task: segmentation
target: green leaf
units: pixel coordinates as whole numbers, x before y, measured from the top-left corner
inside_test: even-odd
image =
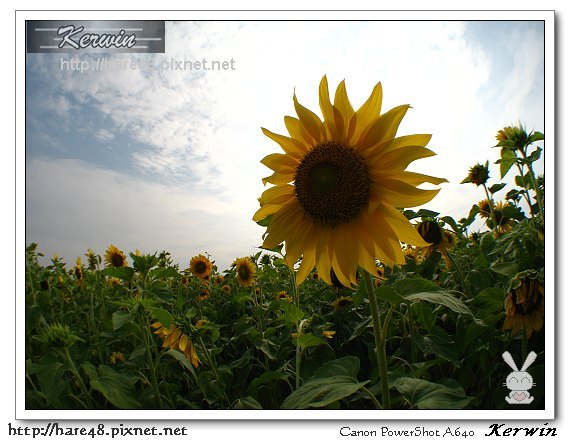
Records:
[[[356,379],[360,368],[360,360],[356,357],[352,356],[349,356],[332,360],[326,363],[319,368],[309,380],[338,376],[349,376]]]
[[[406,300],[403,297],[397,293],[395,289],[389,286],[380,286],[374,290],[374,293],[377,297],[389,302],[389,303],[395,306],[400,304]],[[360,283],[363,284],[365,283]]]
[[[474,398],[466,396],[464,391],[459,385],[451,386],[451,381],[447,385],[430,382],[425,380],[408,377],[402,377],[394,381],[393,385],[406,399],[409,403],[411,409],[464,409]]]
[[[134,273],[134,269],[130,267],[109,267],[101,270],[101,275],[112,277],[125,281],[129,282],[132,280]]]
[[[489,190],[490,193],[493,194],[499,191],[505,187],[506,185],[506,183],[498,183],[500,184],[495,184],[490,187]]]
[[[190,372],[197,384],[198,382],[198,378],[196,374],[195,370],[193,366],[183,353],[179,352],[180,351],[170,349],[163,354],[173,358],[179,362],[184,368]]]
[[[250,396],[246,396],[237,400],[233,407],[233,409],[243,410],[256,409],[263,409],[260,403],[254,398]]]
[[[405,296],[406,299],[411,301],[418,300],[424,301],[445,306],[451,310],[461,314],[473,316],[471,311],[464,302],[447,292],[443,291],[437,292],[421,292]]]
[[[276,301],[284,312],[283,317],[286,323],[295,325],[302,319],[304,315],[303,311],[293,304],[286,301]]]
[[[225,391],[225,385],[222,381],[218,380],[213,372],[208,371],[204,371],[199,374],[199,386],[204,398],[210,405],[214,403],[222,397]]]
[[[310,333],[306,333],[308,334],[303,334],[298,337],[298,342],[302,350],[314,346],[323,345],[327,345],[326,341]]]
[[[361,382],[357,382],[353,377],[343,375],[330,377],[319,378],[305,382],[301,387],[296,390],[286,398],[281,407],[283,409],[296,409],[317,408],[324,407],[330,404],[353,394],[370,382],[369,381]]]
[[[452,338],[447,333],[447,332],[440,327],[434,326],[429,334],[423,337],[423,352],[426,354],[432,354],[440,358],[447,360],[457,367],[459,367],[461,362],[459,358],[459,352],[457,346]]]
[[[510,149],[505,148],[501,150],[501,159],[497,162],[500,163],[500,174],[502,180],[511,168],[516,161],[516,153]]]
[[[281,255],[283,255],[282,252],[284,245],[285,244],[281,243],[273,248],[265,248],[261,246],[258,248],[271,252],[277,253]]]
[[[263,227],[265,227],[269,225],[271,221],[273,215],[269,215],[263,219],[256,222],[259,225]]]
[[[362,282],[360,282],[355,292],[352,297],[353,301],[353,307],[357,307],[361,304],[365,297],[367,293],[366,287],[366,283]]]
[[[540,132],[536,131],[529,135],[528,140],[529,144],[534,142],[544,140],[544,134]]]
[[[441,220],[448,224],[454,231],[454,232],[460,236],[464,235],[463,234],[461,229],[453,218],[449,216],[445,216],[441,218]]]
[[[179,272],[173,267],[159,267],[154,269],[149,272],[149,276],[150,276],[155,279],[174,278],[180,278],[181,276]]]
[[[98,368],[99,377],[94,380],[90,380],[90,384],[93,389],[100,392],[111,404],[120,409],[134,409],[142,407],[139,401],[132,397],[135,391],[134,385],[138,379],[127,375],[116,372],[115,370],[105,365],[100,365]]]
[[[261,376],[254,378],[249,384],[247,392],[248,394],[265,384],[275,380],[282,380],[287,382],[287,377],[282,370],[274,370],[276,371],[271,371],[261,374]]]
[[[490,269],[497,273],[511,278],[515,276],[518,272],[518,264],[514,262],[506,262],[502,263],[493,263],[490,267]]]
[[[428,280],[421,278],[410,278],[406,279],[400,280],[393,284],[393,288],[399,295],[404,296],[410,294],[419,292],[432,291],[440,291],[443,289],[436,284]]]
[[[150,309],[152,317],[158,321],[165,327],[169,328],[172,321],[172,315],[166,310],[159,308],[155,307],[151,307]]]
[[[145,354],[146,353],[146,349],[143,345],[143,347],[139,347],[132,351],[130,357],[129,355],[129,360],[133,360]]]
[[[117,311],[112,314],[112,319],[113,331],[115,331],[123,326],[131,317],[131,313],[127,311]]]

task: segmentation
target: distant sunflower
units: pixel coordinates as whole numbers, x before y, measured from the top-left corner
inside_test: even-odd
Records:
[[[487,199],[483,199],[478,203],[479,211],[479,215],[483,218],[490,218],[491,216],[491,207],[489,202]]]
[[[293,298],[285,291],[279,291],[275,296],[276,299],[279,300],[283,299],[288,301],[291,302],[292,302]]]
[[[210,296],[210,292],[207,290],[201,290],[199,294],[197,299],[200,301],[203,301],[209,298]]]
[[[253,217],[254,221],[269,219],[263,248],[272,249],[284,241],[286,245],[286,262],[292,269],[302,255],[302,262],[297,272],[296,283],[300,284],[316,266],[320,276],[331,285],[331,266],[342,284],[348,287],[357,283],[356,276],[358,265],[375,276],[377,259],[389,266],[405,263],[400,241],[419,246],[428,246],[403,214],[397,209],[422,205],[434,198],[440,189],[428,190],[416,188],[423,183],[440,184],[448,180],[406,171],[407,166],[415,160],[435,155],[426,146],[432,136],[424,134],[395,137],[399,125],[410,106],[403,104],[381,115],[382,89],[380,83],[375,86],[369,99],[355,112],[349,101],[344,81],[339,84],[332,104],[330,100],[327,79],[325,75],[320,82],[319,98],[324,120],[300,104],[294,94],[293,101],[298,118],[284,117],[290,137],[276,134],[263,128],[263,133],[280,145],[286,154],[272,153],[260,161],[275,172],[262,182],[276,185],[264,192],[260,199],[260,208]]]
[[[212,264],[209,259],[205,256],[201,254],[193,257],[190,261],[190,270],[193,275],[202,279],[206,279],[210,274],[212,270]]]
[[[333,303],[333,307],[336,312],[345,311],[352,306],[353,302],[353,299],[349,296],[344,296],[337,298]]]
[[[76,265],[74,267],[74,273],[76,278],[80,283],[83,279],[83,270],[80,257],[78,257],[76,261]]]
[[[231,293],[231,288],[228,284],[222,286],[222,291],[227,294]]]
[[[533,271],[526,271],[516,276],[511,289],[504,300],[504,305],[506,313],[506,317],[503,326],[503,330],[510,329],[513,336],[524,330],[528,339],[533,333],[543,329],[545,310],[544,305],[544,284],[538,278],[537,274]]]
[[[506,208],[511,204],[499,201],[494,208],[495,220],[500,233],[505,233],[510,232],[514,223],[514,219],[508,215]]]
[[[484,164],[479,164],[479,163],[475,165],[469,169],[468,176],[460,183],[472,183],[477,186],[484,185],[490,177],[488,165],[489,167],[488,161]]]
[[[234,264],[235,264],[236,276],[238,284],[242,287],[251,287],[255,282],[256,271],[256,267],[254,263],[247,257],[237,258]]]
[[[205,325],[209,323],[209,321],[205,319],[201,319],[197,321],[195,325],[197,328],[201,328],[205,326]]]
[[[125,254],[115,246],[111,244],[106,250],[105,259],[105,265],[108,267],[126,267],[127,263]]]

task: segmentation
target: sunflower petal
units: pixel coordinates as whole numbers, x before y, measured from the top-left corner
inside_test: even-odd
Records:
[[[449,182],[444,178],[439,178],[427,175],[414,172],[405,171],[399,175],[398,179],[403,181],[413,186],[417,186],[423,183],[430,183],[436,185]]]
[[[365,128],[380,115],[383,93],[381,84],[379,81],[374,88],[369,98],[355,113],[356,123],[356,127],[354,135],[357,139]]]
[[[339,84],[335,93],[334,102],[334,107],[338,109],[343,118],[345,126],[348,127],[350,120],[354,114],[354,110],[348,98],[346,88],[345,82],[343,79]]]
[[[306,152],[306,147],[298,140],[274,133],[262,127],[262,132],[267,136],[279,144],[281,147],[287,154],[299,159],[303,157]]]
[[[271,249],[283,242],[292,234],[301,222],[303,217],[303,214],[299,205],[296,201],[292,201],[282,207],[278,212],[274,214],[267,228],[267,235],[262,246],[267,249]]]
[[[380,206],[379,210],[395,233],[399,240],[400,241],[411,245],[424,247],[429,245],[420,235],[416,229],[402,213],[391,206],[383,203]]]
[[[390,175],[404,171],[413,161],[424,158],[425,158],[437,155],[432,151],[424,147],[409,146],[411,147],[404,147],[382,154],[382,153],[370,158],[367,162],[372,170],[378,170],[380,175]]]
[[[312,145],[314,140],[304,128],[298,119],[290,116],[285,116],[284,120],[287,130],[291,137],[303,143],[308,145]]]
[[[328,227],[317,231],[317,259],[316,266],[320,277],[328,284],[332,284],[330,273],[332,262],[332,253],[333,245],[330,243],[331,231]]]
[[[263,185],[266,185],[268,183],[275,185],[284,185],[289,183],[293,181],[295,177],[295,173],[288,173],[284,174],[282,173],[276,172],[271,175],[264,178],[262,180]]]
[[[316,249],[315,242],[314,238],[307,243],[305,251],[303,255],[303,259],[297,271],[296,278],[296,286],[300,285],[306,278],[311,271],[315,267],[316,259]]]
[[[334,124],[334,116],[333,107],[330,100],[328,83],[326,75],[324,75],[320,82],[319,89],[319,103],[322,114],[323,114],[325,123],[329,122]]]
[[[291,185],[279,185],[270,188],[264,191],[261,196],[260,201],[261,205],[270,204],[283,204],[288,202],[295,193],[295,187]]]
[[[398,127],[410,106],[406,104],[394,108],[383,114],[375,121],[369,125],[368,129],[361,134],[356,144],[360,149],[364,150],[378,146],[387,140],[395,138]]]
[[[381,200],[393,206],[400,208],[405,208],[418,206],[426,203],[433,199],[441,189],[427,190],[420,189],[400,180],[394,179],[384,179],[376,183],[377,185],[382,187]]]
[[[313,146],[323,141],[323,126],[322,122],[318,116],[314,113],[305,107],[300,104],[297,99],[295,93],[293,98],[294,102],[294,106],[302,126],[307,130],[309,134],[313,137],[314,141]]]
[[[294,171],[298,165],[299,161],[290,156],[285,154],[274,153],[264,157],[261,161],[261,163],[274,171],[283,172],[287,172]]]
[[[284,205],[278,204],[266,204],[260,208],[254,215],[253,217],[253,221],[258,222],[266,218],[270,215],[272,215],[279,211],[283,206]]]

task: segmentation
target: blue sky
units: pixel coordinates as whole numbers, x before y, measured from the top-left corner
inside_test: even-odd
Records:
[[[60,61],[70,59],[60,54],[27,54],[26,113],[26,243],[36,242],[47,256],[57,253],[71,264],[89,248],[101,254],[111,242],[125,251],[153,252],[166,249],[184,269],[193,255],[206,252],[224,269],[237,257],[254,254],[264,231],[251,220],[263,188],[260,180],[270,171],[258,162],[266,155],[278,151],[278,146],[261,133],[260,126],[284,134],[283,115],[293,115],[292,94],[295,89],[300,102],[318,113],[318,83],[326,72],[331,89],[345,78],[350,99],[356,108],[366,99],[375,83],[381,80],[384,92],[383,111],[406,102],[412,105],[397,134],[433,133],[429,147],[439,155],[413,164],[409,169],[449,179],[439,194],[427,207],[458,219],[466,215],[472,205],[484,197],[480,188],[459,184],[474,163],[497,160],[498,150],[492,148],[498,128],[522,121],[529,130],[544,130],[544,30],[541,22],[396,22],[166,22],[166,54],[81,55],[81,60],[106,59],[159,65],[168,60],[234,60],[235,71],[163,71],[144,68],[79,72],[62,70]],[[493,184],[498,182],[498,167],[492,169]]]

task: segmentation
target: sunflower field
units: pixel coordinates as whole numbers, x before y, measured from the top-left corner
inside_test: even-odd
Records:
[[[238,258],[228,270],[219,270],[212,255],[195,255],[185,268],[173,263],[170,252],[143,253],[136,249],[128,254],[111,244],[103,257],[89,250],[71,267],[56,255],[47,266],[39,263],[40,250],[34,242],[26,247],[25,336],[26,409],[358,409],[362,410],[421,409],[544,409],[545,313],[544,175],[537,175],[535,164],[541,160],[543,133],[527,133],[521,125],[499,129],[496,144],[488,153],[501,179],[491,183],[489,161],[472,165],[462,183],[479,187],[482,196],[461,219],[419,207],[436,197],[440,189],[418,188],[423,184],[439,185],[447,180],[405,170],[411,162],[436,154],[427,148],[431,135],[395,136],[409,105],[381,112],[382,88],[378,83],[367,101],[355,112],[341,82],[331,103],[326,76],[318,89],[323,119],[293,99],[298,118],[284,118],[289,137],[262,130],[283,149],[261,160],[272,171],[253,218],[264,230],[257,254]],[[530,353],[538,355],[528,370],[535,382],[531,388],[514,388],[504,383],[511,370],[502,357],[507,350],[520,366]],[[506,400],[511,390],[527,393],[530,403],[514,405]]]

